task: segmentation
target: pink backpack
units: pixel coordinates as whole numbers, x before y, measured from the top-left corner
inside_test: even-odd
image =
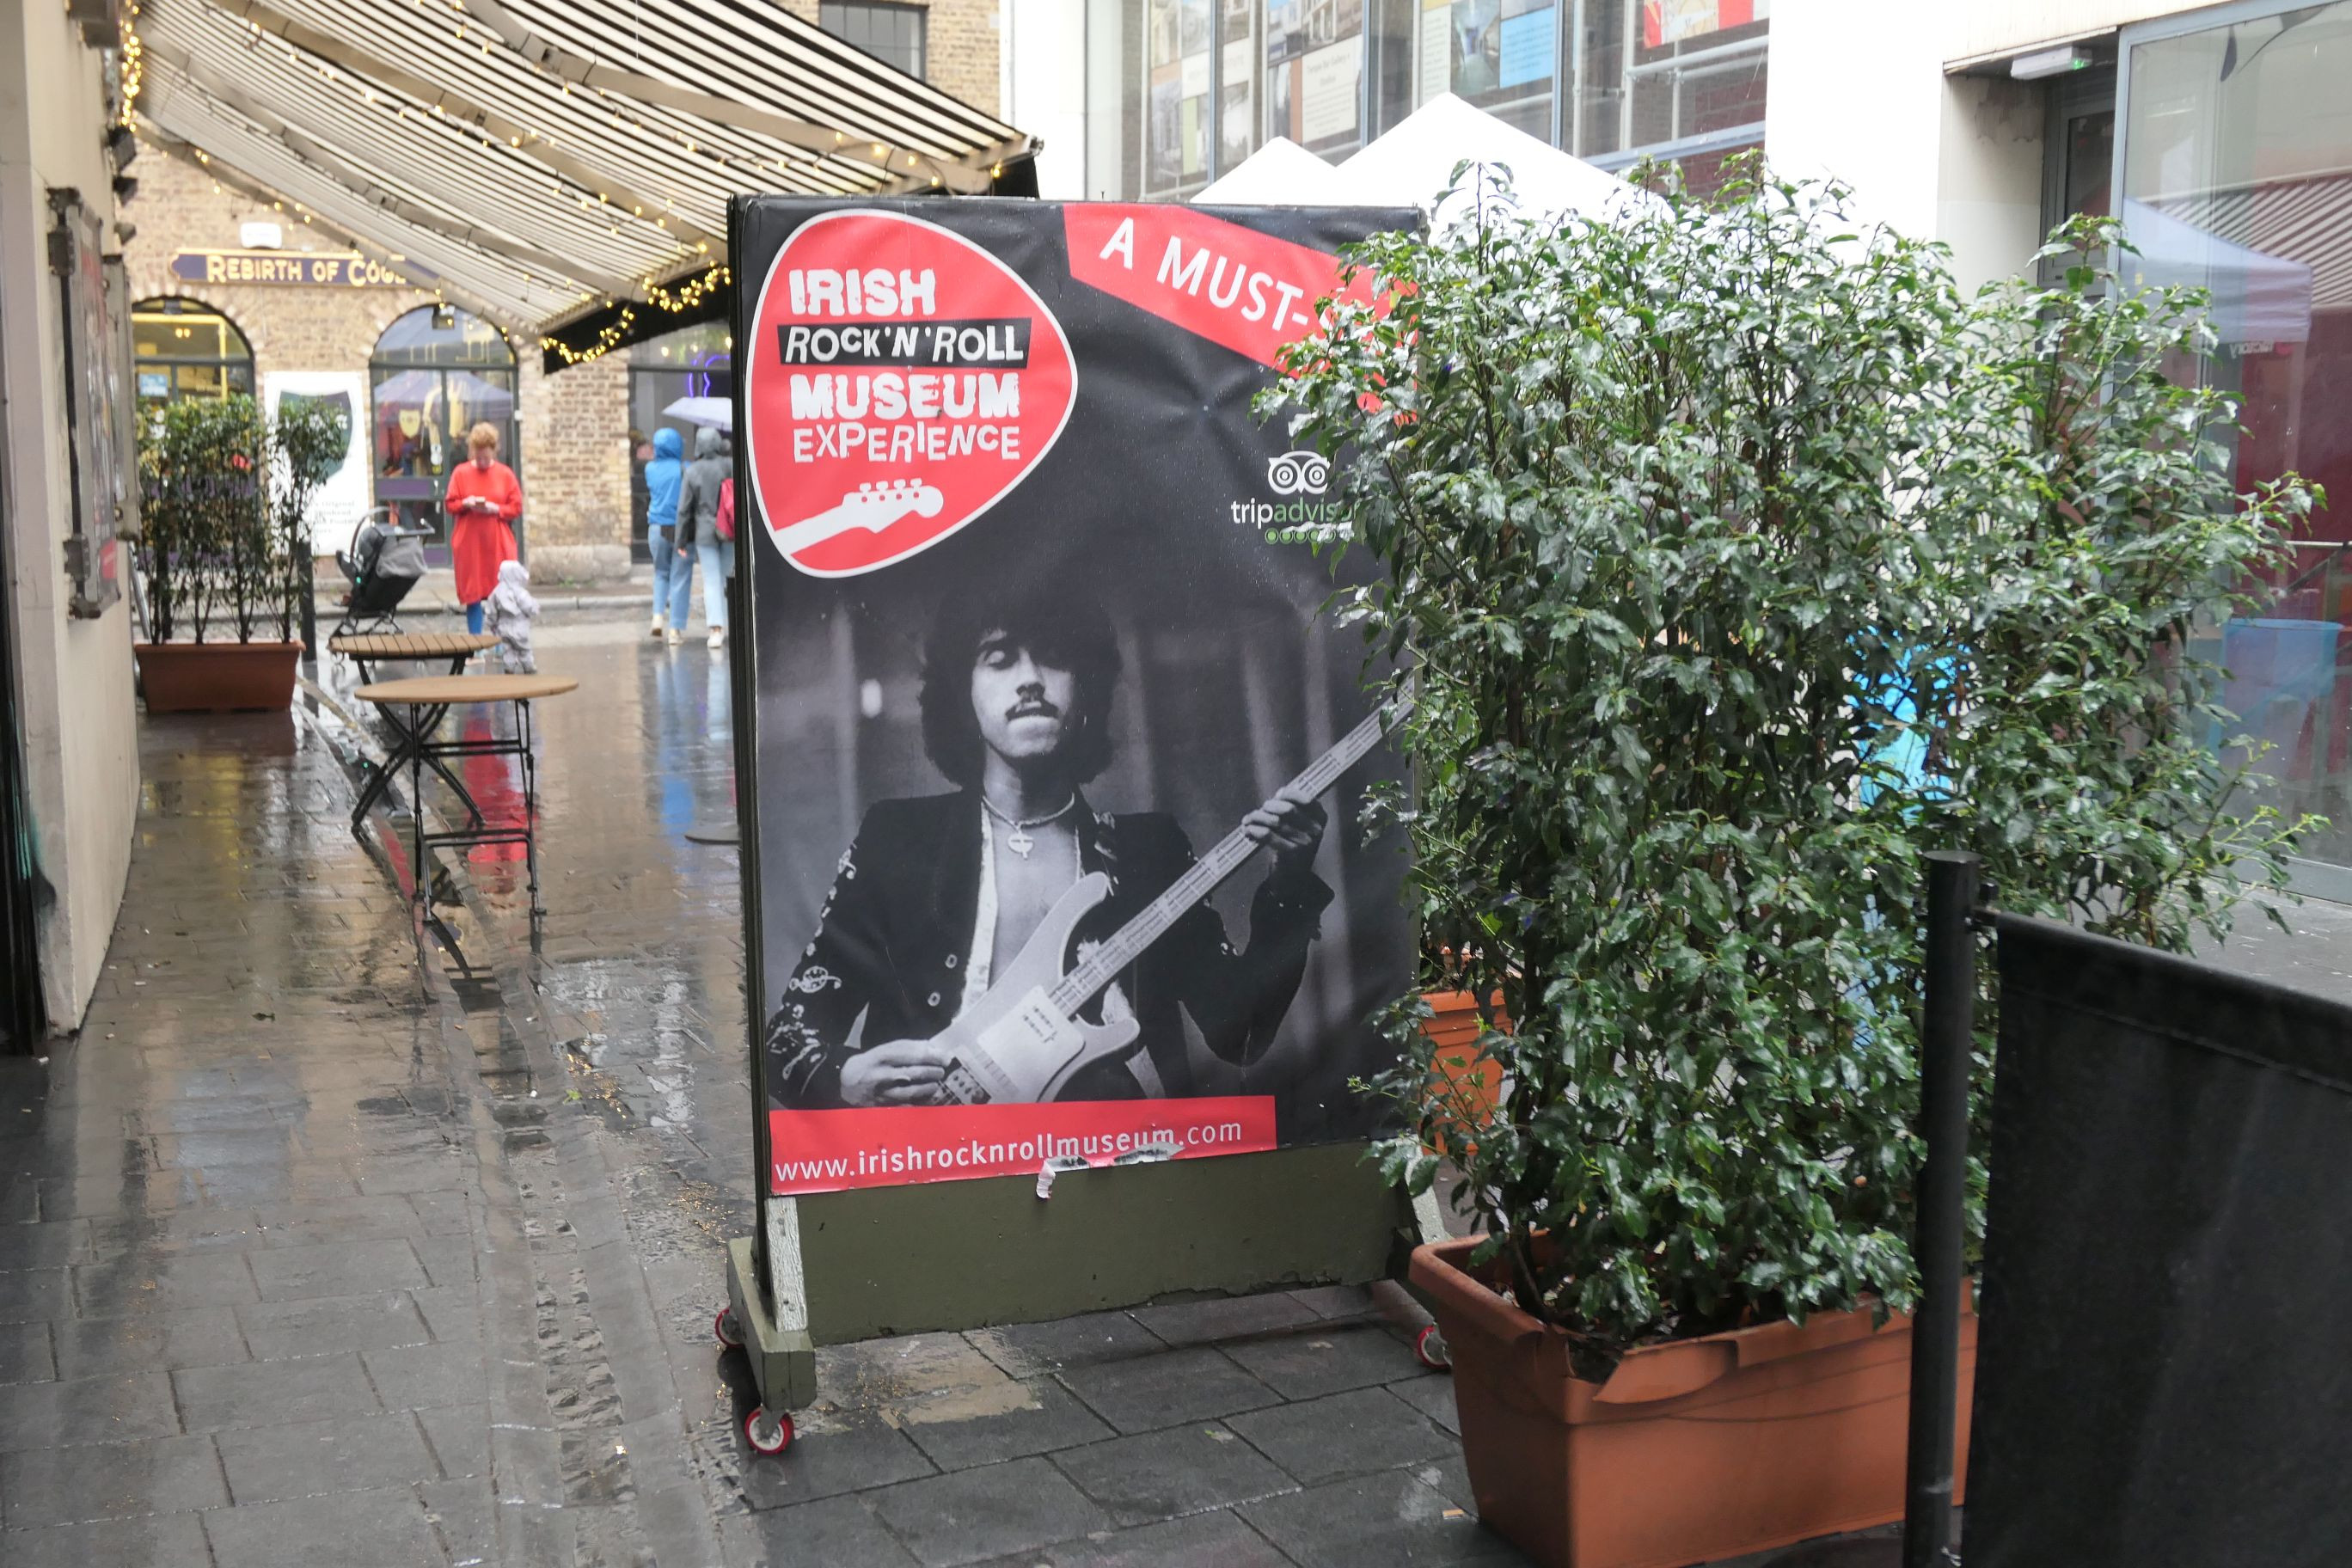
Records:
[[[731,542],[736,538],[736,515],[734,480],[730,475],[722,480],[719,491],[714,520],[715,531],[721,541]]]

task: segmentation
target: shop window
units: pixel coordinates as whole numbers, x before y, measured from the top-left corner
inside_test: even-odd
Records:
[[[1453,92],[1527,133],[1612,170],[1652,157],[1677,163],[1693,190],[1714,191],[1736,153],[1762,145],[1768,75],[1769,7],[1762,0],[1092,0],[1088,7],[1089,79],[1121,81],[1121,114],[1089,131],[1089,186],[1097,195],[1184,198],[1244,160],[1268,137],[1286,136],[1337,162],[1437,96]]]
[[[820,6],[821,28],[913,78],[925,77],[927,11],[922,5],[884,3],[880,0],[824,0]]]
[[[511,347],[499,329],[468,312],[447,307],[421,307],[396,319],[380,337],[371,358],[371,435],[375,500],[403,526],[427,528],[436,542],[446,537],[441,505],[449,469],[467,457],[467,434],[476,423],[488,422],[501,432],[500,459],[520,470],[516,416],[516,360]]]
[[[253,354],[247,339],[226,315],[194,300],[163,297],[142,301],[132,308],[132,330],[137,395],[142,409],[185,397],[221,397],[235,394],[253,395],[256,389]]]
[[[1363,142],[1361,117],[1366,56],[1364,0],[1268,0],[1265,9],[1265,95],[1267,135],[1282,135],[1336,160]]]
[[[1420,0],[1415,39],[1416,104],[1450,91],[1528,133],[1548,142],[1552,140],[1552,96],[1559,47],[1560,12],[1557,0]]]
[[[2327,819],[2302,846],[2297,885],[2331,899],[2352,897],[2352,124],[2343,113],[2344,82],[2352,79],[2352,3],[2283,5],[2217,25],[2199,16],[2140,25],[2123,32],[2116,132],[2121,138],[2116,209],[2135,252],[2121,258],[2126,286],[2188,285],[2206,291],[2212,350],[2177,370],[2236,397],[2236,423],[2205,432],[2224,452],[2234,488],[2242,493],[2294,470],[2328,496],[2296,532],[2291,563],[2271,584],[2264,613],[2222,627],[2222,651],[2232,673],[2222,700],[2241,719],[2227,733],[2249,732],[2273,748],[2253,765],[2273,781],[2252,803]]]

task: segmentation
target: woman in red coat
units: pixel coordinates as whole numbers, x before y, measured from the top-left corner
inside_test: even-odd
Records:
[[[497,460],[499,435],[488,422],[474,425],[468,437],[470,459],[452,472],[446,495],[446,509],[450,523],[457,593],[467,612],[469,631],[479,634],[484,625],[483,603],[496,588],[501,563],[520,558],[511,526],[523,509],[520,485],[511,468]]]

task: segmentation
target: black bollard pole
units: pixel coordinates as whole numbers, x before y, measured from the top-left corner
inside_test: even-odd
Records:
[[[1903,1568],[1950,1568],[1958,1562],[1951,1538],[1956,1462],[1957,1389],[1964,1246],[1964,1212],[1976,968],[1971,916],[1979,901],[1979,859],[1970,853],[1938,852],[1927,855],[1928,882],[1919,1127],[1927,1150],[1918,1184],[1915,1253],[1921,1281],[1921,1299],[1913,1327]]]

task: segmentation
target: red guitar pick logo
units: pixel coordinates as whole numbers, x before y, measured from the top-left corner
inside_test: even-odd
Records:
[[[1076,384],[1072,353],[1061,327],[1026,282],[989,252],[934,223],[890,213],[856,209],[818,216],[797,230],[779,252],[761,289],[745,368],[749,468],[769,538],[797,569],[819,576],[847,576],[876,570],[913,555],[961,530],[1008,495],[1050,450],[1068,420]]]

